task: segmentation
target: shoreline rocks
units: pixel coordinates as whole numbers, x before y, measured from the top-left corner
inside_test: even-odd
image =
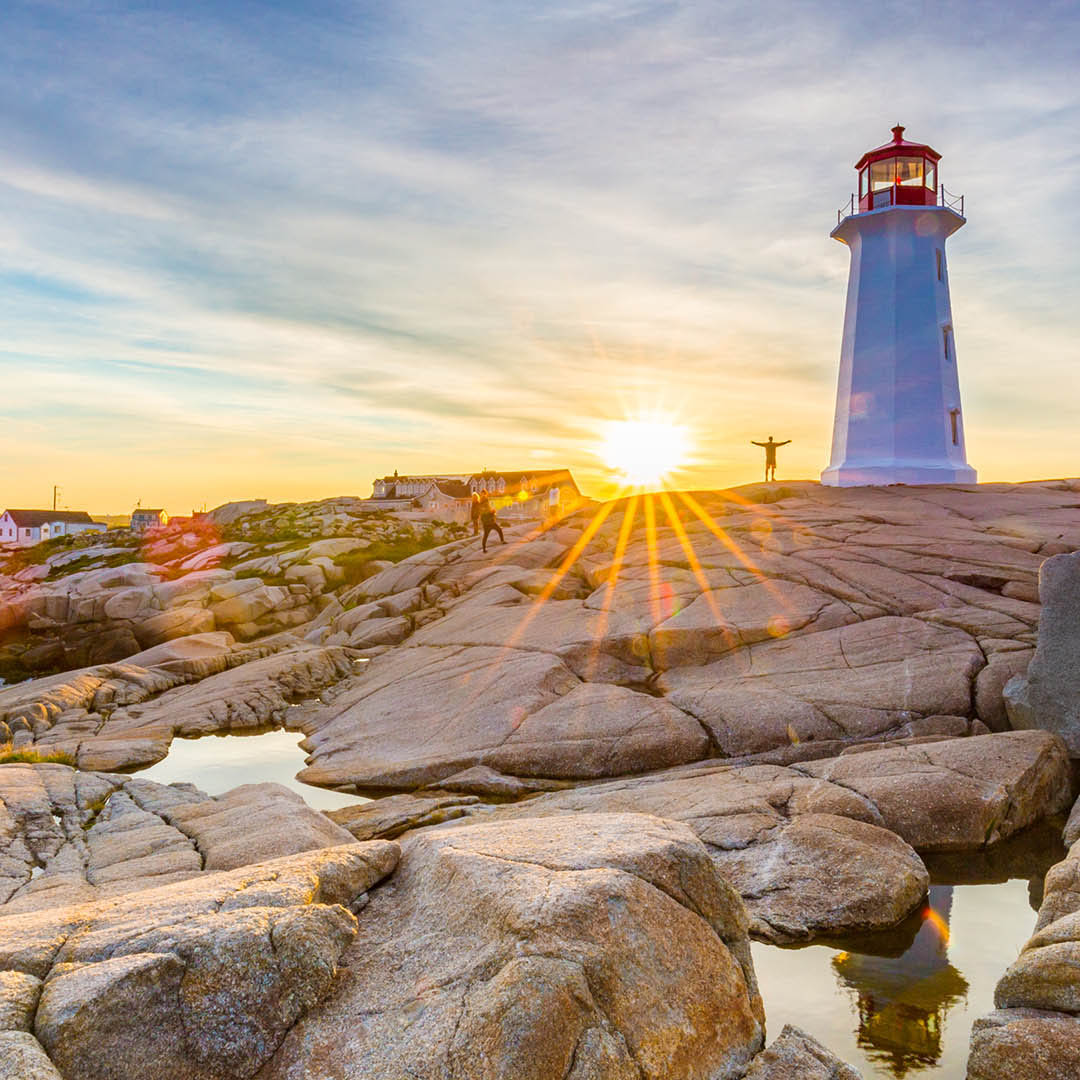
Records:
[[[1042,601],[1037,647],[1026,675],[1017,674],[1004,686],[1004,697],[1009,719],[1013,727],[1019,729],[1039,728],[1057,733],[1064,739],[1073,758],[1080,759],[1080,552],[1057,555],[1045,561],[1040,569],[1039,590]]]

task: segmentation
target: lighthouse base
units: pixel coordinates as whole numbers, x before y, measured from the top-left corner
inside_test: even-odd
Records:
[[[846,487],[851,486],[884,486],[896,484],[915,485],[958,484],[976,484],[977,471],[969,466],[913,464],[896,463],[884,465],[844,465],[826,468],[821,475],[821,484],[828,486]]]

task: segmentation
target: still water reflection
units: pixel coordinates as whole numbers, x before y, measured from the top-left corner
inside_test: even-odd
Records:
[[[1064,855],[1055,826],[1020,836],[994,854],[927,860],[933,883],[926,906],[889,934],[788,950],[755,942],[753,951],[771,1038],[788,1022],[804,1028],[863,1073],[866,1080],[910,1077],[964,1080],[970,1030],[974,1020],[992,1010],[995,984],[1033,931],[1045,870]]]
[[[211,795],[217,795],[241,784],[275,782],[297,791],[314,809],[329,810],[369,800],[315,787],[296,780],[295,775],[304,765],[305,755],[298,745],[303,736],[300,732],[279,729],[251,734],[209,735],[194,739],[174,738],[167,758],[140,772],[138,776],[161,783],[189,782]]]

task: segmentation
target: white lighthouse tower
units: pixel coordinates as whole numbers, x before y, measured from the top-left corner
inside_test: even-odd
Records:
[[[836,486],[906,484],[975,483],[977,473],[967,463],[945,252],[945,239],[965,223],[962,198],[951,198],[940,183],[938,153],[928,146],[903,139],[904,127],[896,126],[892,141],[863,155],[857,163],[859,194],[838,215],[838,225],[830,235],[850,247],[851,258],[830,465],[821,475],[822,484]]]

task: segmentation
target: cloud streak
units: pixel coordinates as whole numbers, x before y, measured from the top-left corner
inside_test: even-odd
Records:
[[[950,265],[970,454],[985,479],[1076,472],[1080,424],[1064,415],[1062,386],[1077,370],[1077,257],[1078,15],[1068,4],[1021,12],[1001,3],[934,5],[931,19],[910,3],[812,5],[675,2],[433,5],[417,1],[392,4],[159,6],[14,3],[0,50],[0,274],[3,335],[0,451],[20,465],[0,491],[0,501],[38,503],[54,481],[91,508],[121,511],[131,500],[128,459],[146,462],[145,498],[201,504],[256,490],[278,499],[367,488],[374,474],[546,458],[568,463],[601,493],[605,478],[590,446],[604,418],[661,399],[698,433],[697,485],[754,479],[758,462],[747,442],[767,429],[795,437],[785,462],[794,474],[816,477],[827,457],[847,258],[827,233],[855,178],[850,164],[899,120],[944,153],[943,180],[967,195],[970,224],[950,242]]]

